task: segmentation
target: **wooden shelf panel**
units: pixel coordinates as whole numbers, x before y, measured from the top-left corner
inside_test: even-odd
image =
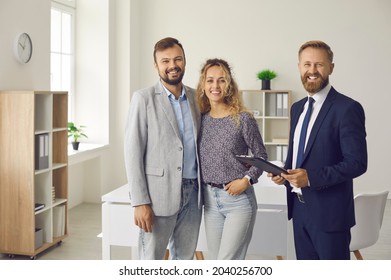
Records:
[[[53,94],[53,124],[52,129],[58,128],[67,128],[68,118],[68,96],[67,92],[58,92]]]
[[[8,164],[0,164],[0,253],[27,255],[33,256],[56,244],[67,236],[67,230],[60,238],[53,238],[53,207],[64,205],[67,212],[68,190],[67,119],[68,107],[67,109],[68,96],[66,92],[35,91],[0,91],[0,161]],[[49,155],[48,167],[40,170],[35,170],[36,136],[43,133],[48,134],[49,143],[48,147]],[[36,249],[35,238],[35,228],[42,228],[43,245]],[[45,207],[39,211],[35,211],[35,203],[44,203]],[[52,194],[52,186],[55,186],[57,198],[53,203]],[[65,213],[65,227],[67,223],[67,213]]]

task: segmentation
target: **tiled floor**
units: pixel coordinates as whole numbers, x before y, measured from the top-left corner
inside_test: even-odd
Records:
[[[101,233],[101,205],[84,203],[69,210],[69,236],[60,245],[46,251],[37,256],[37,260],[100,260],[102,256],[101,238],[97,236]],[[378,242],[373,246],[360,251],[365,259],[370,260],[391,260],[391,200],[388,200],[383,221],[383,225]],[[130,248],[120,247],[114,247],[112,250],[112,259],[130,259],[131,255]],[[250,256],[247,258],[256,259],[274,259],[274,256]],[[29,257],[23,256],[15,256],[15,259],[29,259]],[[9,259],[7,255],[0,255],[0,259]],[[353,254],[351,259],[354,259]]]

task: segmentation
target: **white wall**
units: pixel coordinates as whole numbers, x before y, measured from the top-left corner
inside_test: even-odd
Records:
[[[50,0],[33,1],[19,0],[0,0],[0,89],[5,90],[50,90]],[[14,43],[16,35],[24,32],[28,33],[32,39],[33,49],[32,59],[26,64],[21,64],[15,59],[14,52]]]
[[[75,51],[76,63],[75,67],[76,75],[75,83],[76,93],[76,98],[75,121],[86,126],[86,132],[89,137],[89,142],[100,143],[109,143],[109,77],[109,61],[110,47],[109,36],[109,0],[80,0],[77,2],[76,19],[76,44]],[[92,110],[85,108],[95,108]]]
[[[154,43],[161,38],[167,36],[177,37],[184,45],[187,58],[187,67],[184,82],[191,86],[196,86],[201,65],[206,58],[219,57],[228,60],[233,67],[240,89],[260,89],[261,83],[255,79],[255,73],[264,68],[271,68],[278,72],[279,77],[272,81],[272,89],[293,89],[293,99],[297,100],[305,95],[301,84],[297,67],[297,52],[301,44],[308,40],[319,39],[328,43],[335,53],[335,69],[330,81],[337,90],[361,102],[366,112],[366,118],[369,164],[367,173],[356,179],[355,190],[372,192],[391,188],[387,175],[389,167],[388,160],[391,156],[390,141],[390,131],[386,125],[391,99],[387,82],[390,76],[391,51],[391,0],[345,0],[315,1],[306,0],[286,1],[244,0],[239,1],[209,0],[188,1],[174,0],[157,1],[153,0],[134,0],[140,3],[140,60],[140,83],[131,88],[143,87],[156,82],[157,75],[153,67],[152,52]]]
[[[230,61],[241,89],[259,89],[261,85],[255,78],[255,73],[262,68],[272,68],[280,75],[272,84],[273,89],[292,89],[295,101],[304,95],[297,68],[297,49],[307,40],[320,39],[329,43],[335,53],[335,70],[330,80],[336,89],[360,101],[366,109],[369,156],[369,168],[367,173],[356,180],[356,191],[376,191],[391,188],[391,183],[387,180],[388,160],[391,156],[389,129],[385,126],[391,102],[387,81],[390,75],[391,51],[391,0],[331,0],[327,1],[305,0],[289,1],[243,0],[239,1],[207,0],[190,1],[176,0],[101,0],[100,5],[106,5],[108,11],[103,11],[102,24],[106,26],[95,30],[97,36],[107,38],[106,52],[102,65],[100,60],[93,62],[98,67],[106,67],[103,87],[109,91],[108,105],[109,111],[109,148],[103,151],[100,157],[70,167],[70,206],[85,201],[99,203],[101,195],[125,183],[126,179],[123,158],[123,135],[130,94],[134,90],[157,82],[157,74],[153,67],[152,53],[155,42],[165,36],[177,37],[184,45],[187,58],[187,67],[184,81],[187,85],[196,86],[201,65],[208,57],[220,57]],[[0,89],[48,89],[50,85],[50,1],[10,0],[0,0]],[[32,35],[35,48],[33,58],[29,64],[21,66],[12,57],[12,42],[16,33],[26,31]],[[375,102],[372,97],[380,98],[380,103]],[[96,80],[87,80],[92,84]]]

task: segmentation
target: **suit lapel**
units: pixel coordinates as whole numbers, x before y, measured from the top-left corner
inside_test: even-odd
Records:
[[[321,126],[328,113],[331,108],[335,98],[335,92],[333,88],[331,88],[330,92],[325,100],[312,128],[310,134],[305,152],[303,159],[303,161],[304,161],[312,146],[315,140]]]
[[[185,86],[185,91],[186,97],[188,101],[189,106],[193,121],[193,129],[194,137],[196,140],[198,136],[198,132],[200,124],[200,115],[198,112],[197,106],[195,103],[195,99],[194,94],[191,94],[189,89],[186,87]]]
[[[308,98],[306,97],[299,101],[298,108],[299,109],[294,112],[292,112],[292,118],[293,128],[296,128],[298,121],[302,112],[303,112],[304,106]],[[293,130],[292,132],[294,132]]]
[[[289,146],[288,153],[286,160],[286,164],[285,167],[289,169],[292,168],[293,164],[293,153],[294,137],[294,133],[300,116],[303,110],[305,102],[306,102],[307,98],[303,98],[303,99],[294,104],[291,111],[291,118]]]
[[[165,91],[160,84],[159,82],[155,87],[155,95],[158,102],[160,103],[161,107],[173,129],[178,138],[181,139],[177,122],[175,114],[171,104],[167,95]]]

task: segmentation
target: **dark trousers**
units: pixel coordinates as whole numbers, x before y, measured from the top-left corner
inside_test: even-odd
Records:
[[[306,203],[299,200],[295,194],[293,209],[293,225],[296,256],[298,260],[350,260],[350,252],[349,248],[351,237],[350,229],[346,231],[330,232],[326,232],[318,228],[311,217],[311,213],[306,206]]]

